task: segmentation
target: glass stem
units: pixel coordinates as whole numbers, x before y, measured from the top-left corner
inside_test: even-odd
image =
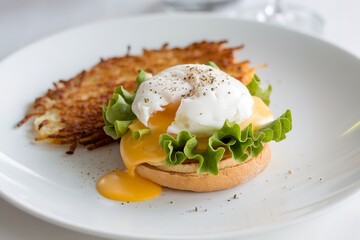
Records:
[[[284,10],[283,0],[268,0],[267,3],[266,8],[265,6],[264,12],[267,17],[272,17],[276,15],[282,14]]]

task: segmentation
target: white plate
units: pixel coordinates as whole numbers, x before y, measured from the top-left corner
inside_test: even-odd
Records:
[[[348,134],[341,135],[360,119],[360,80],[360,61],[348,53],[323,41],[295,32],[261,24],[230,19],[201,16],[148,16],[100,22],[64,32],[38,42],[10,56],[0,64],[0,86],[2,90],[0,97],[1,120],[0,163],[0,186],[1,196],[16,206],[38,217],[65,227],[92,234],[108,237],[146,239],[186,239],[232,238],[259,233],[302,220],[330,209],[358,190],[360,185],[360,132],[358,128]],[[229,190],[202,194],[167,190],[157,199],[145,202],[123,204],[103,198],[95,191],[95,182],[98,177],[113,168],[122,166],[116,144],[90,152],[78,147],[74,156],[65,156],[65,147],[49,145],[43,142],[34,142],[30,122],[19,129],[13,127],[23,116],[32,101],[51,87],[51,83],[60,79],[67,79],[85,68],[89,68],[103,58],[124,54],[130,43],[133,53],[139,53],[143,47],[158,48],[167,41],[172,46],[185,46],[193,41],[205,40],[229,39],[229,47],[245,43],[246,48],[237,55],[241,59],[250,59],[253,66],[267,64],[267,68],[257,70],[260,77],[273,85],[272,108],[277,116],[287,108],[292,109],[294,127],[286,141],[272,145],[273,153],[272,162],[263,174],[246,184]],[[238,199],[231,198],[237,193]]]

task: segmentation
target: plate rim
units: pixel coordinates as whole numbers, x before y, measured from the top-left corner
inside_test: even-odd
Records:
[[[212,234],[211,235],[204,233],[196,235],[183,235],[179,236],[165,235],[123,234],[114,234],[99,229],[95,230],[89,227],[85,227],[81,224],[51,215],[45,213],[38,208],[31,207],[31,205],[12,196],[0,189],[0,197],[17,208],[33,216],[55,225],[75,231],[100,237],[120,238],[131,239],[214,239],[251,236],[280,229],[289,226],[304,222],[330,211],[344,204],[349,201],[360,192],[360,181],[347,188],[338,192],[330,197],[330,203],[300,217],[293,218],[285,222],[278,222],[248,229],[234,230]],[[230,18],[225,16],[217,16],[204,13],[185,13],[170,15],[161,13],[121,17],[116,17],[94,21],[79,25],[70,27],[44,37],[38,39],[14,51],[0,60],[0,72],[3,65],[8,61],[20,54],[27,49],[43,43],[44,41],[64,35],[68,34],[74,31],[79,31],[83,28],[94,27],[97,25],[104,25],[114,22],[128,21],[132,19],[143,20],[150,19],[154,20],[167,18],[178,19],[186,18],[203,19],[209,18],[260,25],[265,25],[269,28],[274,28],[286,32],[290,32],[299,36],[305,36],[313,40],[320,42],[338,50],[352,58],[360,64],[360,58],[351,52],[339,46],[334,43],[320,37],[301,32],[275,25],[260,23],[250,20]],[[9,158],[6,154],[0,151],[0,160],[4,160],[4,158]]]

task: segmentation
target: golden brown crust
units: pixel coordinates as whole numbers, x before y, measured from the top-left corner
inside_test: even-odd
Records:
[[[264,144],[264,149],[257,157],[250,159],[243,163],[239,164],[235,164],[221,168],[220,166],[219,175],[202,174],[198,174],[195,172],[189,172],[186,165],[181,168],[174,168],[175,171],[169,171],[169,169],[165,170],[148,164],[143,164],[136,167],[136,172],[140,175],[160,185],[175,189],[199,192],[204,192],[221,190],[233,187],[243,183],[256,176],[262,172],[265,169],[269,162],[271,157],[271,150],[269,144]]]
[[[60,144],[70,144],[70,154],[74,151],[77,144],[84,145],[90,150],[105,145],[114,141],[111,137],[107,136],[103,130],[104,123],[102,117],[102,105],[106,105],[116,86],[123,85],[126,90],[133,90],[136,85],[135,78],[139,69],[155,74],[169,67],[180,64],[214,62],[224,71],[246,84],[251,80],[254,74],[254,69],[250,67],[247,61],[240,62],[235,59],[235,52],[243,47],[241,46],[229,48],[225,47],[226,41],[211,42],[206,41],[192,43],[184,48],[169,48],[167,44],[156,50],[150,50],[144,49],[142,55],[129,55],[102,60],[91,69],[83,71],[76,76],[69,80],[59,80],[45,95],[38,98],[34,101],[31,111],[19,122],[18,127],[31,118],[36,116],[35,129],[38,134],[35,140],[49,140],[53,143]]]

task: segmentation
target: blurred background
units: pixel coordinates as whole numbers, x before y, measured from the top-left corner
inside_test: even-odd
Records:
[[[270,20],[271,24],[278,24],[274,19],[280,19],[280,24],[298,31],[302,31],[335,44],[360,57],[360,1],[356,0],[285,0],[278,2],[281,6],[274,7],[275,1],[259,0],[216,0],[210,5],[201,6],[203,0],[192,0],[191,6],[177,6],[178,1],[144,0],[140,1],[124,0],[0,0],[0,60],[15,51],[35,41],[60,31],[81,25],[102,20],[137,15],[158,13],[167,14],[175,14],[180,11],[205,11],[211,14],[221,15],[233,18],[247,18],[263,21]],[[273,232],[273,239],[325,239],[329,240],[342,239],[360,239],[360,208],[358,204],[360,200],[359,194],[337,209],[309,221]],[[89,240],[100,240],[100,238],[85,235],[61,228],[33,217],[17,209],[0,198],[0,239],[15,240],[23,239],[38,240],[52,239]],[[299,21],[291,25],[284,24],[284,16],[280,15],[287,9],[300,10],[315,18],[315,27],[300,27]],[[200,6],[194,7],[195,2],[199,2]],[[189,0],[183,0],[182,3],[188,4]]]
[[[154,13],[161,13],[174,14],[175,11],[171,10],[171,5],[164,3],[175,1],[148,0],[135,1],[129,0],[12,0],[0,0],[0,45],[0,58],[5,56],[28,43],[65,29],[87,23],[105,19],[135,15]],[[309,31],[309,33],[323,38],[360,55],[360,44],[352,44],[360,42],[360,18],[358,12],[360,8],[359,1],[355,0],[279,0],[282,6],[308,11],[314,13],[322,19],[324,24],[322,31]],[[252,13],[264,8],[266,4],[274,1],[270,0],[228,0],[228,4],[219,4],[212,8],[208,6],[204,10],[212,10],[211,14],[223,15],[236,18],[253,17]],[[197,2],[201,2],[204,0],[174,0],[177,2],[187,3],[192,1],[192,5]],[[209,0],[217,2],[225,0]],[[268,7],[268,12],[274,11]],[[298,30],[303,31],[300,27]]]

